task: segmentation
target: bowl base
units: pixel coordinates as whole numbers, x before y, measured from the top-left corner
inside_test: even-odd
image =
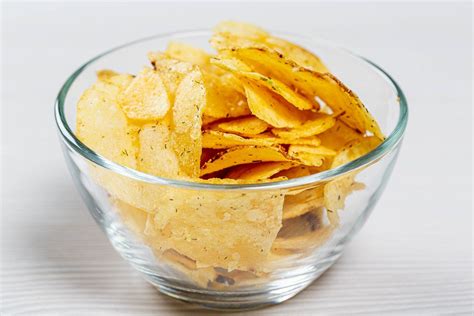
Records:
[[[304,272],[298,269],[285,278],[258,289],[247,290],[243,289],[239,290],[229,290],[223,291],[193,288],[180,286],[162,278],[144,271],[146,280],[152,284],[157,290],[166,295],[183,302],[199,306],[203,308],[222,311],[236,311],[253,310],[281,303],[291,298],[302,291],[318,278],[340,257],[341,252],[332,252],[332,255],[314,265],[308,266],[304,268]]]

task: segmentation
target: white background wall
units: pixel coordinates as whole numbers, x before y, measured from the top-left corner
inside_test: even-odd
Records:
[[[88,214],[73,186],[62,159],[53,122],[53,101],[62,83],[83,61],[115,45],[148,35],[180,29],[208,28],[224,18],[254,22],[267,28],[321,36],[347,47],[381,65],[398,81],[406,93],[410,107],[410,120],[403,148],[391,181],[369,221],[348,247],[341,260],[318,281],[295,298],[279,306],[256,312],[260,315],[296,312],[302,314],[393,313],[397,314],[472,313],[472,26],[472,5],[468,3],[345,3],[229,4],[181,3],[63,4],[58,3],[5,4],[2,11],[2,173],[1,261],[2,315],[26,314],[77,315],[89,311],[100,315],[185,313],[195,308],[179,304],[157,293],[119,258]]]

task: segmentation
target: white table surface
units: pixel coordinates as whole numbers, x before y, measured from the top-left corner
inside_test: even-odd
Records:
[[[53,101],[64,79],[85,60],[108,48],[133,39],[170,30],[211,27],[220,20],[228,18],[251,21],[269,28],[309,33],[327,38],[348,47],[380,64],[399,81],[409,100],[411,115],[404,145],[392,178],[375,211],[363,229],[348,246],[340,261],[308,289],[284,304],[255,312],[254,315],[315,314],[469,314],[473,313],[472,244],[472,81],[472,59],[471,6],[448,4],[374,4],[212,4],[62,4],[58,3],[44,4],[8,4],[4,7],[2,29],[2,129],[1,315],[139,315],[210,314],[163,296],[144,281],[115,252],[88,213],[73,185],[60,153],[53,120]]]

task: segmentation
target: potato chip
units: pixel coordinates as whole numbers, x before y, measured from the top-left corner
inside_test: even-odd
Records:
[[[134,128],[129,126],[127,119],[118,104],[117,98],[121,91],[121,86],[99,80],[81,96],[77,106],[76,135],[83,143],[99,154],[119,164],[132,168],[136,168],[136,159],[137,149],[134,145]],[[119,75],[121,79],[129,82],[133,79],[126,75]]]
[[[330,72],[327,68],[323,63],[319,57],[300,46],[289,42],[283,39],[274,37],[267,38],[267,43],[275,49],[300,66],[317,72],[324,73]]]
[[[158,52],[152,52],[148,54],[148,57],[155,70],[159,73],[168,92],[169,99],[171,104],[175,103],[174,102],[175,96],[178,86],[185,76],[196,69],[196,66],[192,65],[191,63],[182,61],[168,57],[166,54]]]
[[[224,59],[212,58],[211,62],[224,68],[227,69],[237,75],[251,80],[256,83],[261,85],[279,95],[291,104],[301,110],[309,110],[314,108],[318,109],[318,103],[310,101],[293,90],[279,80],[270,78],[259,73],[250,71],[250,68],[242,62],[235,59]]]
[[[229,121],[219,123],[215,125],[218,130],[246,136],[250,135],[254,135],[261,134],[269,128],[269,125],[265,122],[253,116],[247,117],[239,118]]]
[[[324,194],[325,205],[328,210],[335,211],[339,209],[343,209],[345,205],[345,199],[354,189],[354,179],[357,173],[358,172],[353,172],[339,177],[331,181],[325,185]],[[358,158],[375,149],[382,141],[376,137],[367,137],[352,141],[343,147],[334,158],[332,163],[331,168],[335,168]]]
[[[152,69],[144,68],[137,77],[135,77],[125,90],[119,95],[118,100],[123,111],[128,118],[134,120],[157,120],[165,116],[170,107],[170,102],[168,97],[168,93],[162,80],[160,75]]]
[[[295,144],[316,146],[320,145],[320,141],[318,137],[314,137],[295,139],[289,139],[274,137],[273,135],[264,133],[258,135],[254,135],[250,138],[245,138],[238,135],[214,130],[205,130],[202,135],[202,144],[203,148],[223,149],[235,146],[271,146],[279,144]]]
[[[220,149],[228,148],[236,146],[271,146],[274,144],[271,140],[250,138],[245,138],[235,134],[227,133],[219,131],[212,130],[208,130],[203,132],[202,137],[202,144],[203,148],[207,148]]]
[[[204,114],[209,117],[220,118],[226,118],[243,116],[251,114],[247,102],[246,97],[240,92],[242,84],[240,82],[236,83],[229,80],[227,76],[223,75],[218,75],[211,73],[204,73],[204,82],[206,86],[207,98],[206,106],[204,109]]]
[[[371,132],[379,138],[383,139],[383,135],[377,123],[356,95],[334,76],[329,73],[318,73],[302,67],[299,67],[296,63],[284,58],[281,54],[264,48],[245,48],[241,49],[236,49],[231,53],[246,63],[257,68],[262,73],[272,78],[275,78],[298,90],[300,93],[308,98],[313,98],[318,97],[322,100],[335,112],[345,112],[340,118],[348,125],[363,133],[367,131]]]
[[[272,246],[272,251],[274,250],[289,249],[300,252],[305,252],[321,246],[333,235],[334,229],[332,226],[327,226],[322,228],[306,234],[301,236],[294,237],[288,238],[276,238]]]
[[[211,160],[205,163],[201,169],[201,176],[208,174],[234,166],[244,164],[262,162],[290,161],[283,149],[279,147],[248,146],[247,146],[238,146],[229,149],[219,154]]]
[[[297,156],[299,153],[303,152],[311,154],[319,155],[324,156],[335,156],[336,152],[333,150],[329,148],[322,146],[317,146],[297,145],[293,145],[289,146],[288,151],[289,155],[293,156]]]
[[[206,92],[202,78],[202,73],[197,69],[193,69],[180,83],[176,91],[176,95],[173,108],[172,125],[171,144],[179,160],[180,170],[189,177],[199,177],[200,158],[202,146],[201,125],[201,119],[203,110],[206,104]]]
[[[336,119],[334,126],[322,133],[317,135],[321,138],[321,144],[325,146],[334,150],[338,150],[346,144],[351,141],[362,138],[363,135],[354,130],[338,119]]]
[[[317,56],[305,49],[293,43],[291,43],[283,39],[272,36],[262,29],[250,24],[227,21],[219,24],[214,30],[214,34],[211,39],[211,43],[218,50],[226,49],[252,47],[264,47],[269,49],[273,49],[282,54],[299,65],[306,68],[323,73],[328,72],[327,68]]]
[[[275,177],[287,177],[288,179],[292,179],[307,176],[311,174],[310,170],[309,170],[308,166],[300,165],[301,166],[294,167],[287,170],[284,170],[276,174],[275,173]]]
[[[170,58],[176,59],[182,61],[191,63],[191,64],[204,66],[209,64],[210,55],[204,50],[184,43],[171,41],[168,44],[167,48],[165,52]]]
[[[292,139],[312,136],[317,135],[331,128],[335,123],[335,119],[331,116],[321,113],[313,114],[311,118],[298,127],[290,129],[282,129],[276,128],[272,129],[272,133],[280,137],[285,138]]]
[[[280,171],[288,169],[297,165],[293,162],[264,162],[266,163],[261,163],[246,165],[240,165],[234,168],[226,174],[226,178],[247,180],[250,181],[256,181],[266,179],[268,179]]]
[[[290,194],[285,196],[285,200],[283,210],[283,219],[293,218],[304,214],[320,207],[324,205],[324,186],[319,186],[317,187],[305,190],[297,194],[293,195]]]
[[[252,39],[257,41],[266,39],[270,35],[266,31],[254,25],[247,23],[238,22],[232,21],[225,21],[220,23],[213,29],[214,33],[219,34],[231,34],[235,36]]]
[[[140,148],[138,156],[138,169],[143,172],[161,177],[169,178],[173,178],[186,175],[181,172],[179,164],[179,160],[171,145],[171,139],[172,137],[169,124],[165,122],[159,122],[152,124],[147,124],[141,127],[139,135]]]
[[[245,82],[244,86],[246,93],[248,105],[252,114],[271,125],[275,127],[295,127],[300,126],[305,122],[307,115],[306,113],[298,110],[281,97],[262,86],[249,82]]]
[[[314,207],[307,212],[298,216],[290,218],[283,219],[282,226],[278,233],[277,238],[286,238],[284,239],[300,236],[312,232],[321,228],[324,226],[323,216],[324,210],[322,207]]]
[[[244,193],[238,192],[200,191],[176,189],[172,200],[173,209],[169,208],[163,212],[170,215],[157,212],[155,216],[155,225],[162,228],[156,229],[156,236],[152,241],[152,248],[163,250],[172,249],[189,258],[196,261],[196,267],[220,267],[230,271],[235,269],[246,270],[259,270],[270,250],[273,242],[281,226],[283,194],[272,192],[250,192]]]

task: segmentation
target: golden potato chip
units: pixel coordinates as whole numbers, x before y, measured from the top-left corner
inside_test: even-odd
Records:
[[[262,163],[259,163],[247,165],[241,165],[237,166],[230,171],[226,174],[226,178],[247,180],[251,181],[255,181],[269,178],[281,171],[293,167],[297,164],[293,162],[266,162]]]
[[[226,132],[247,136],[248,135],[254,135],[261,134],[269,128],[269,125],[265,122],[253,116],[238,118],[233,120],[219,123],[215,125],[215,129],[216,128],[221,131]]]
[[[309,166],[313,166],[318,167],[323,165],[325,158],[325,156],[321,155],[317,155],[305,152],[293,152],[291,155],[289,154],[290,157],[299,161],[303,164]]]
[[[319,57],[300,46],[280,38],[272,37],[267,38],[267,43],[282,54],[299,65],[306,68],[317,72],[324,73],[330,72],[320,59]]]
[[[331,128],[335,124],[335,120],[332,116],[320,113],[316,114],[313,114],[311,118],[310,118],[301,125],[295,128],[289,129],[276,128],[272,129],[272,133],[280,137],[285,138],[292,139],[312,136],[317,135]]]
[[[356,95],[334,76],[329,73],[319,73],[299,66],[294,62],[285,58],[276,52],[263,48],[244,48],[240,49],[235,49],[232,54],[245,62],[258,69],[262,73],[272,78],[275,78],[298,90],[300,93],[308,98],[314,98],[318,97],[322,100],[335,112],[345,112],[340,118],[348,125],[363,133],[367,131],[371,132],[379,138],[383,139],[383,135],[377,123]]]
[[[244,164],[260,162],[283,161],[290,161],[283,149],[279,147],[246,146],[238,146],[229,149],[219,154],[209,161],[205,163],[201,169],[201,176],[208,174],[234,166]]]
[[[230,81],[226,75],[217,75],[213,73],[204,73],[204,82],[206,86],[207,98],[206,106],[204,109],[204,114],[209,117],[220,118],[238,117],[251,114],[247,102],[246,97],[240,92],[242,84],[239,82],[237,83]]]
[[[288,149],[288,153],[291,155],[297,155],[302,152],[318,155],[325,156],[332,156],[337,155],[335,151],[329,148],[322,146],[317,146],[297,145],[290,145]]]
[[[291,104],[301,110],[309,110],[314,108],[318,109],[318,105],[314,100],[314,103],[299,94],[277,79],[273,79],[256,72],[252,72],[250,68],[239,60],[226,58],[228,59],[211,58],[211,62],[232,72],[237,75],[251,80],[257,84],[260,84],[270,90],[279,95]]]
[[[317,56],[305,49],[295,44],[280,38],[275,37],[260,28],[250,24],[230,21],[226,21],[219,24],[214,30],[214,34],[211,39],[211,43],[217,50],[237,48],[254,47],[264,47],[268,49],[272,49],[285,56],[299,65],[306,68],[323,73],[328,72],[327,68]]]
[[[197,69],[195,69],[182,79],[176,91],[176,95],[173,109],[171,143],[176,154],[178,156],[180,168],[184,174],[190,177],[199,177],[200,160],[202,145],[201,126],[202,122],[201,119],[203,110],[206,104],[206,92],[202,78],[202,73]]]
[[[338,119],[336,119],[334,126],[322,133],[317,135],[321,138],[321,144],[325,146],[334,150],[338,150],[346,144],[351,141],[362,138],[363,135],[354,130]]]
[[[136,159],[137,149],[134,145],[134,128],[129,126],[127,119],[118,104],[117,98],[121,91],[121,86],[99,80],[90,88],[86,90],[79,100],[77,107],[76,132],[77,137],[87,146],[99,154],[119,164],[132,168],[136,168]],[[120,75],[121,80],[129,81],[133,80],[127,75]]]
[[[354,189],[354,179],[357,173],[358,172],[353,172],[339,177],[331,181],[325,185],[324,192],[325,207],[329,210],[335,211],[339,209],[343,209],[345,205],[345,199]],[[378,138],[374,136],[372,137],[367,137],[355,140],[345,145],[337,154],[334,158],[332,163],[331,168],[335,168],[358,158],[375,149],[382,141]]]
[[[183,43],[179,42],[172,41],[168,43],[167,48],[165,52],[169,57],[175,59],[190,63],[196,65],[205,65],[209,64],[210,55],[202,49]]]
[[[144,68],[137,77],[135,77],[125,90],[119,95],[118,100],[123,111],[128,118],[134,120],[157,120],[163,118],[170,108],[170,102],[168,97],[168,93],[162,80],[160,75],[152,69]]]
[[[301,125],[305,122],[307,115],[306,113],[298,110],[281,97],[260,85],[245,81],[244,86],[246,93],[248,105],[252,114],[271,125],[274,127],[296,127]]]
[[[275,177],[287,177],[288,179],[292,179],[307,176],[311,174],[310,170],[309,170],[308,166],[301,165],[288,169],[289,170],[284,170],[276,174],[275,173]]]
[[[245,138],[235,134],[227,133],[219,131],[212,130],[208,130],[203,132],[202,137],[202,144],[203,148],[223,149],[235,146],[270,146],[274,145],[274,141],[263,139]]]
[[[265,140],[273,142],[275,144],[291,144],[300,145],[319,146],[321,142],[321,140],[316,136],[315,136],[300,138],[293,139],[276,137],[270,133],[266,132],[261,134],[251,136],[253,140]]]

